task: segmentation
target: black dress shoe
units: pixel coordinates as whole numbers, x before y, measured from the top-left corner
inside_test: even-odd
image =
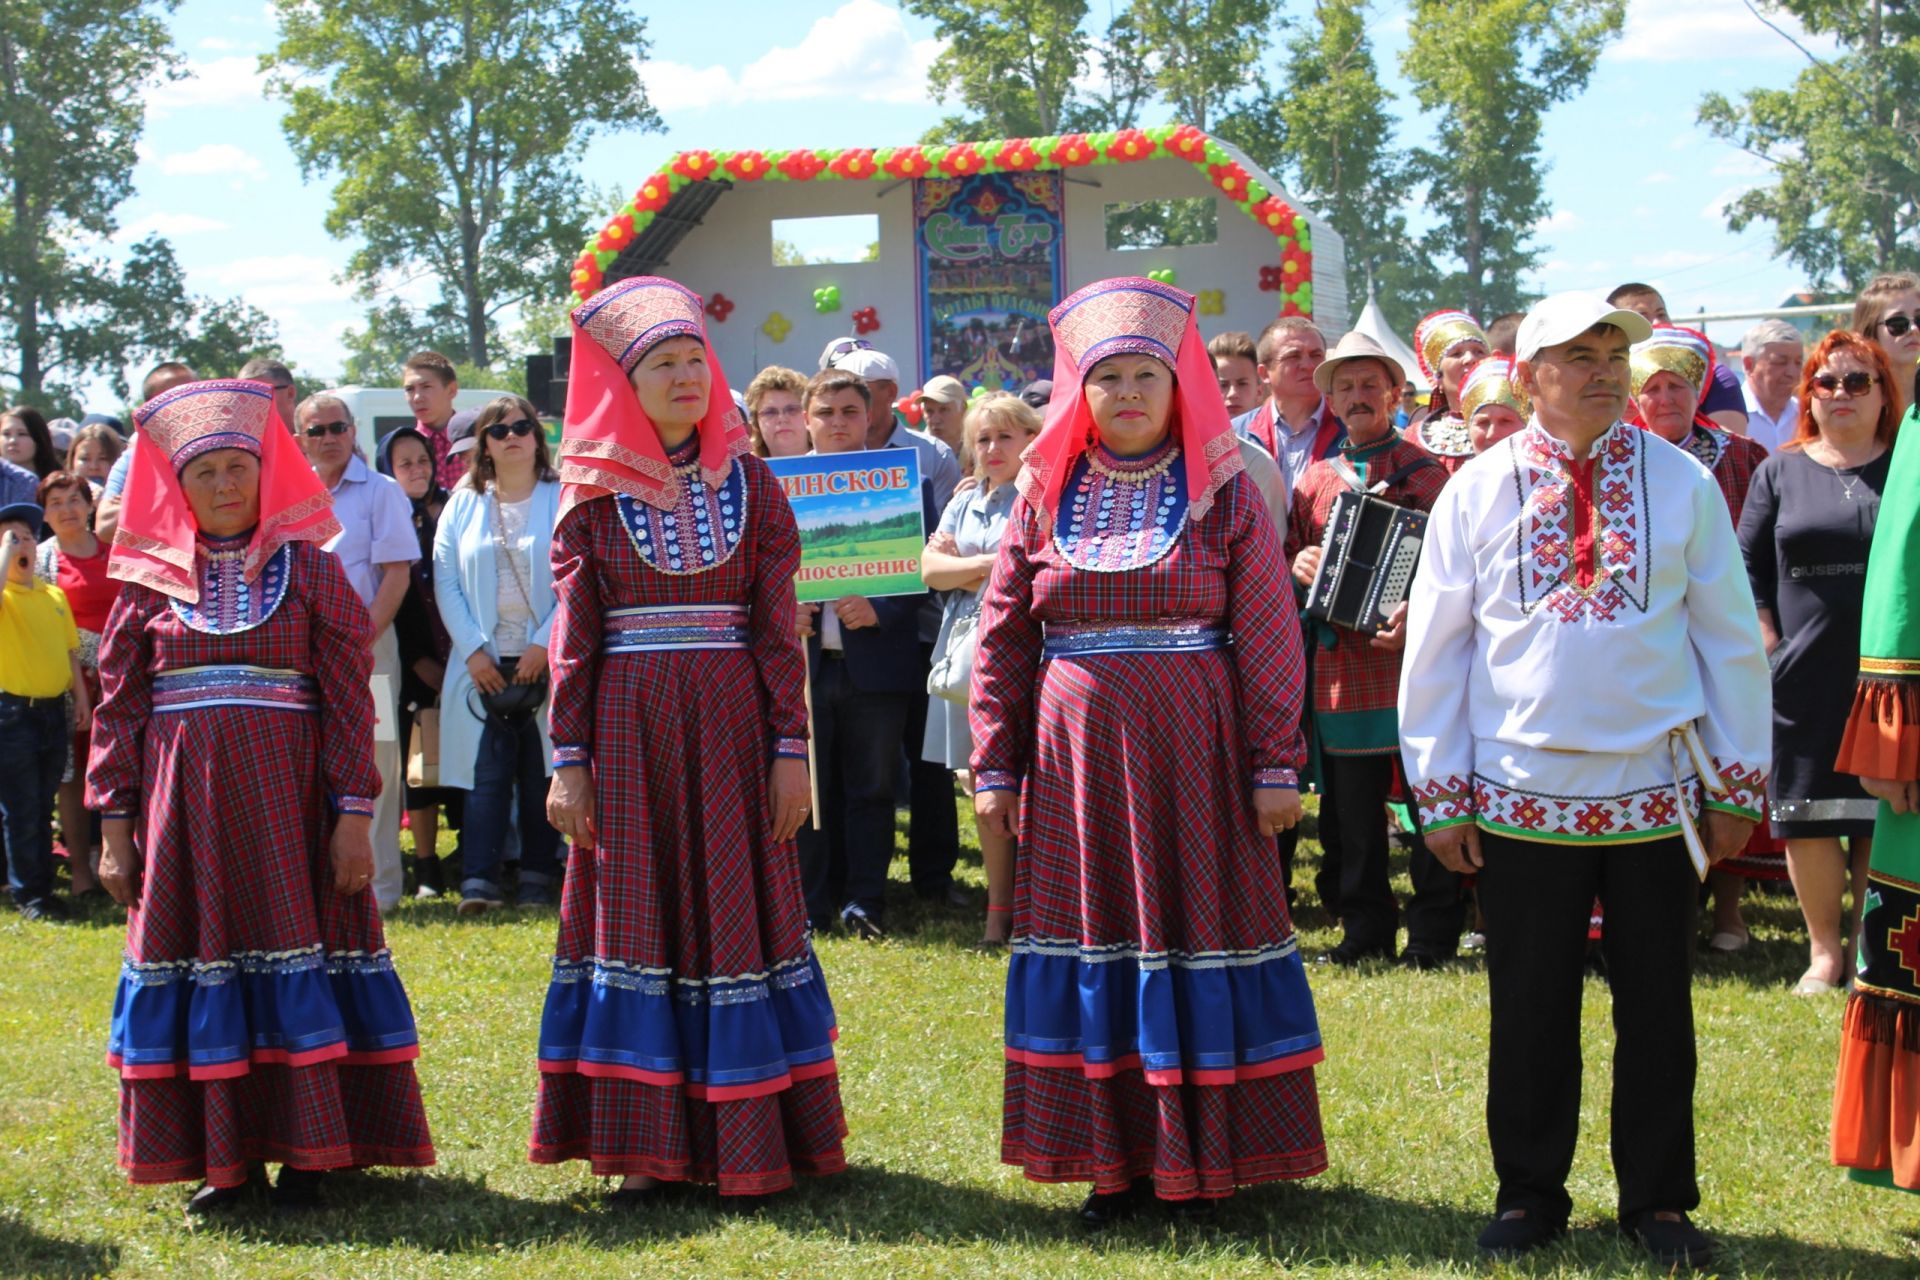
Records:
[[[1213,1221],[1219,1200],[1195,1196],[1190,1198],[1175,1200],[1165,1200],[1161,1202],[1169,1216],[1181,1221],[1195,1223],[1203,1223]]]
[[[71,919],[71,914],[66,904],[58,898],[50,895],[21,902],[18,907],[19,914],[27,920],[49,923],[64,923]]]
[[[289,1211],[312,1211],[324,1206],[323,1190],[327,1177],[327,1171],[299,1169],[283,1164],[276,1179],[272,1193],[272,1202],[275,1209]]]
[[[1358,946],[1348,942],[1343,942],[1317,957],[1317,962],[1342,967],[1355,967],[1371,959],[1392,963],[1395,957],[1391,945],[1381,946]]]
[[[1564,1233],[1564,1224],[1537,1218],[1525,1210],[1511,1210],[1494,1219],[1479,1235],[1477,1245],[1481,1251],[1496,1259],[1514,1258],[1533,1251],[1550,1243]]]
[[[232,1186],[216,1187],[204,1182],[187,1201],[184,1211],[191,1216],[202,1217],[234,1209],[258,1200],[266,1187],[264,1172],[258,1166],[250,1167],[246,1181]]]
[[[657,1180],[651,1186],[641,1187],[621,1186],[605,1194],[604,1201],[609,1208],[624,1211],[632,1211],[642,1209],[664,1198],[668,1182]]]
[[[1434,971],[1442,968],[1447,961],[1441,957],[1428,953],[1409,950],[1401,955],[1396,963],[1403,968],[1419,971]]]
[[[1092,1228],[1102,1228],[1135,1215],[1144,1201],[1152,1197],[1152,1178],[1136,1178],[1126,1190],[1106,1193],[1095,1191],[1086,1197],[1077,1213],[1082,1225]]]
[[[878,917],[857,903],[847,905],[841,912],[842,925],[850,932],[866,941],[879,941],[884,939],[886,935]]]
[[[1642,1247],[1660,1265],[1668,1267],[1699,1267],[1709,1263],[1715,1251],[1714,1241],[1693,1225],[1684,1213],[1653,1211],[1645,1211],[1621,1222],[1622,1232]]]

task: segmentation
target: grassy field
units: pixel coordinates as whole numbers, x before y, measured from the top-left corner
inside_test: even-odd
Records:
[[[421,1077],[442,1163],[430,1173],[340,1175],[329,1211],[292,1220],[257,1211],[209,1227],[183,1225],[184,1187],[130,1188],[114,1166],[116,1084],[101,1059],[121,939],[109,910],[65,930],[0,918],[0,1044],[0,1275],[237,1277],[940,1276],[1604,1276],[1650,1273],[1614,1234],[1606,1136],[1609,1003],[1603,983],[1588,983],[1585,1105],[1571,1237],[1521,1266],[1488,1267],[1472,1248],[1494,1192],[1482,1121],[1486,1020],[1483,973],[1471,961],[1439,974],[1312,972],[1329,1057],[1319,1076],[1333,1168],[1318,1180],[1242,1192],[1207,1226],[1146,1218],[1091,1238],[1071,1218],[1082,1189],[1033,1185],[997,1163],[1002,956],[972,948],[979,924],[958,913],[921,911],[898,883],[891,941],[875,946],[833,937],[819,947],[842,1024],[841,1078],[850,1121],[850,1172],[743,1212],[721,1212],[712,1194],[692,1190],[646,1214],[613,1214],[596,1200],[600,1185],[578,1168],[534,1168],[523,1159],[535,1080],[534,1041],[555,922],[551,913],[510,912],[460,923],[446,904],[405,905],[388,932],[421,1022]],[[1825,1165],[1825,1131],[1842,1002],[1791,997],[1804,950],[1791,900],[1766,896],[1749,910],[1757,944],[1736,958],[1703,958],[1698,986],[1701,1222],[1722,1240],[1721,1275],[1911,1277],[1920,1274],[1920,1199],[1852,1187]],[[1308,907],[1300,923],[1311,952],[1335,940],[1322,914]],[[976,854],[964,874],[982,886]]]

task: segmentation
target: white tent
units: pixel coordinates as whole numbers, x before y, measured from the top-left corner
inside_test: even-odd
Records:
[[[1407,377],[1423,393],[1432,391],[1431,385],[1420,370],[1418,360],[1410,348],[1390,327],[1380,307],[1370,283],[1366,304],[1351,329],[1373,338],[1387,354],[1400,363]]]

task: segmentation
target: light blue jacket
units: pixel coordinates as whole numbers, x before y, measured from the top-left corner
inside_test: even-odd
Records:
[[[494,502],[492,496],[478,493],[463,485],[454,489],[438,521],[433,555],[435,597],[451,646],[441,699],[440,780],[442,786],[471,789],[483,724],[478,693],[465,662],[481,648],[497,658],[491,642],[498,619],[498,564],[494,547]],[[537,483],[528,522],[533,539],[529,588],[536,623],[528,641],[549,648],[556,602],[548,548],[557,519],[561,487],[556,480]],[[544,760],[552,761],[548,708],[544,706],[538,716]]]

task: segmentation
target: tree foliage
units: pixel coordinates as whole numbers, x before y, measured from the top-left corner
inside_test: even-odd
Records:
[[[1134,0],[1128,13],[1140,47],[1154,56],[1153,82],[1161,97],[1174,108],[1174,119],[1207,130],[1224,108],[1255,82],[1261,59],[1265,56],[1277,8],[1276,0]]]
[[[597,210],[568,166],[589,139],[606,130],[659,128],[637,72],[648,46],[644,21],[618,0],[464,0],[452,5],[422,0],[274,0],[281,24],[278,48],[261,60],[272,91],[290,104],[282,127],[306,176],[338,175],[325,225],[332,236],[360,240],[348,273],[370,298],[398,280],[430,277],[439,289],[438,314],[453,317],[473,362],[489,364],[497,316],[529,297],[544,296],[560,278]]]
[[[174,0],[43,0],[36,4],[0,4],[0,357],[4,374],[25,401],[58,409],[72,404],[76,384],[92,376],[106,376],[124,396],[124,368],[153,330],[152,313],[185,301],[181,297],[152,299],[146,292],[171,256],[163,241],[151,239],[133,247],[125,267],[115,269],[100,250],[117,227],[113,211],[130,195],[136,145],[144,123],[143,90],[176,66],[164,20]]]
[[[1422,249],[1439,271],[1433,301],[1482,316],[1522,308],[1521,276],[1539,263],[1531,229],[1550,210],[1543,188],[1546,165],[1539,138],[1545,111],[1583,90],[1605,45],[1621,31],[1625,0],[1413,0],[1408,26],[1418,34],[1400,60],[1420,107],[1436,117],[1435,146],[1414,152],[1410,177],[1427,188],[1427,209],[1438,221],[1422,238]]]
[[[1852,291],[1879,270],[1920,270],[1920,6],[1883,0],[1777,0],[1810,33],[1831,37],[1841,48],[1835,58],[1813,56],[1789,89],[1751,89],[1737,101],[1715,92],[1704,97],[1698,118],[1716,135],[1768,163],[1774,181],[1738,196],[1725,208],[1729,228],[1739,232],[1757,220],[1773,223],[1775,252],[1792,260],[1819,286],[1838,284]]]
[[[1069,105],[1073,83],[1086,68],[1090,40],[1081,27],[1088,11],[1086,0],[905,0],[906,10],[936,23],[936,34],[948,43],[931,68],[930,84],[942,96],[955,95],[974,118],[948,121],[941,127],[999,137],[1050,135],[1060,130]]]

